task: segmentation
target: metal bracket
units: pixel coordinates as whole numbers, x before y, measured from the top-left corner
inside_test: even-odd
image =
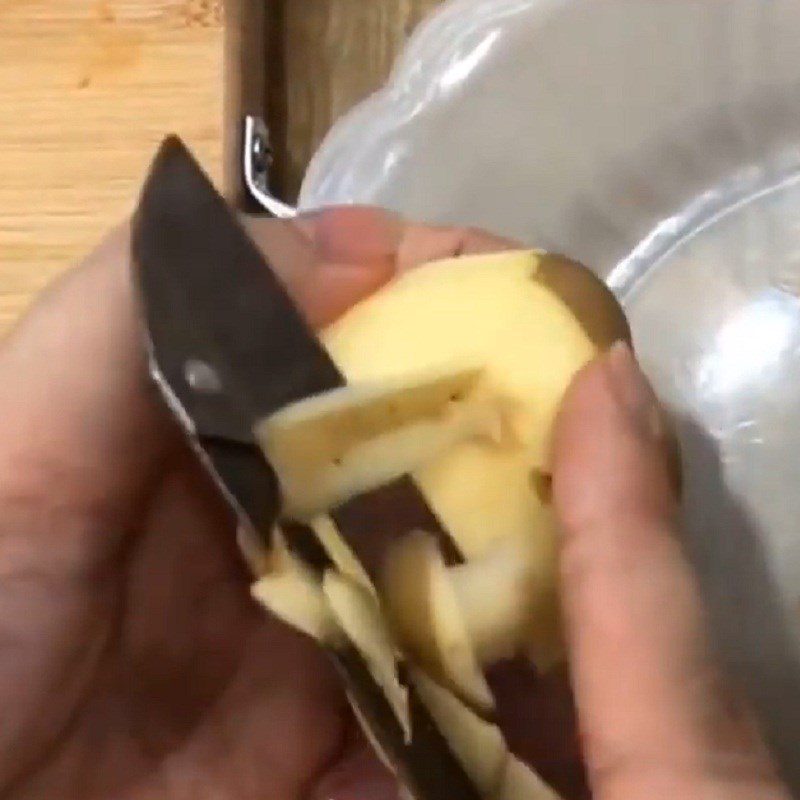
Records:
[[[244,123],[243,172],[246,187],[255,201],[270,214],[279,218],[290,218],[296,216],[297,209],[274,197],[270,192],[268,179],[273,154],[270,146],[268,128],[263,120],[254,116],[246,116]]]

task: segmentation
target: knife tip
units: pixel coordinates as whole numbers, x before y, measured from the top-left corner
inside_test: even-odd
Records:
[[[194,160],[187,145],[184,142],[177,134],[171,133],[163,139],[159,147],[156,159],[163,158],[172,158],[178,156],[192,160]]]
[[[142,188],[134,218],[134,250],[142,231],[174,223],[176,216],[211,201],[223,205],[225,204],[200,164],[179,136],[171,134],[162,141],[152,162]]]
[[[201,167],[187,146],[177,134],[169,134],[161,143],[151,165],[146,185],[150,184],[158,176],[167,175],[175,177],[179,175],[185,178],[187,176],[200,177],[207,181],[206,177]]]

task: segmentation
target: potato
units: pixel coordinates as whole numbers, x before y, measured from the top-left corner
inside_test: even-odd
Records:
[[[590,359],[617,340],[631,340],[627,322],[613,295],[597,277],[574,261],[537,251],[525,250],[444,260],[402,274],[323,331],[320,338],[347,385],[293,404],[257,425],[256,436],[279,479],[285,517],[310,525],[332,562],[320,586],[304,574],[266,575],[254,591],[288,621],[287,601],[301,605],[294,623],[314,636],[343,637],[355,647],[405,729],[409,747],[418,746],[431,724],[415,727],[410,709],[418,696],[448,743],[435,759],[458,761],[486,800],[550,800],[558,796],[508,750],[501,731],[486,717],[495,704],[483,667],[523,652],[545,669],[562,654],[556,572],[557,537],[550,502],[550,452],[553,424],[568,384]],[[413,512],[382,528],[380,516],[357,515],[359,497],[389,483],[411,489],[397,496]],[[407,661],[412,683],[406,687],[397,666]],[[429,531],[412,530],[420,518]]]
[[[486,555],[448,569],[448,577],[478,662],[485,665],[514,656],[524,649],[534,625],[536,613],[543,610],[537,606],[537,586],[548,583],[548,578],[537,573],[537,569],[546,569],[548,573],[553,569],[552,563],[537,558],[531,548],[519,540],[509,539],[498,542],[497,546]]]
[[[530,555],[534,576],[531,601],[546,617],[530,627],[530,646],[545,664],[558,650],[558,626],[556,620],[555,531],[542,476],[548,473],[552,426],[563,395],[576,372],[599,351],[618,339],[629,339],[627,322],[611,292],[589,270],[564,258],[535,251],[514,252],[464,257],[437,262],[406,273],[355,307],[322,333],[322,342],[349,383],[354,385],[403,380],[403,375],[443,372],[453,363],[472,364],[483,371],[479,388],[501,411],[505,431],[501,443],[473,438],[454,443],[447,451],[421,464],[411,474],[425,501],[468,561],[488,555],[501,541],[521,542]]]

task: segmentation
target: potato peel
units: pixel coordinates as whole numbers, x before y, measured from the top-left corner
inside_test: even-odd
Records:
[[[413,669],[411,673],[412,681],[422,701],[447,740],[450,747],[481,793],[490,800],[559,800],[559,795],[543,781],[539,775],[510,753],[500,728],[479,716],[450,692],[419,669]]]
[[[507,749],[502,733],[497,726],[483,719],[472,711],[452,693],[440,685],[421,670],[414,668],[411,672],[412,682],[431,716],[447,740],[454,754],[482,794],[488,797],[500,789],[507,756]]]
[[[554,790],[535,772],[523,762],[509,753],[504,769],[499,788],[491,796],[491,800],[561,800],[561,796]]]
[[[493,706],[493,697],[476,655],[443,559],[434,539],[424,532],[416,532],[394,543],[387,553],[381,587],[381,592],[393,630],[400,643],[409,653],[410,657],[472,706],[488,712]]]
[[[344,539],[334,521],[329,516],[320,516],[313,519],[310,525],[326,552],[342,575],[352,580],[377,597],[377,593],[374,585],[362,564],[348,544]]]
[[[346,635],[366,661],[375,680],[380,685],[400,724],[408,742],[412,734],[407,688],[401,682],[398,669],[399,663],[398,655],[376,597],[357,582],[332,570],[327,570],[323,578],[322,590],[334,617]]]
[[[341,636],[341,629],[329,608],[319,578],[287,549],[281,537],[276,535],[269,568],[251,587],[251,593],[255,600],[284,622],[323,643],[336,642]]]

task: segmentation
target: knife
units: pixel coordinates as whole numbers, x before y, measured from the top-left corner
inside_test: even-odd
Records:
[[[133,277],[144,323],[151,375],[194,449],[243,526],[269,548],[274,527],[280,516],[280,494],[276,476],[257,446],[253,434],[256,423],[294,401],[341,386],[345,381],[313,332],[307,326],[273,271],[183,143],[171,136],[161,145],[144,186],[132,228]],[[414,690],[408,686],[412,731],[409,741],[361,654],[352,645],[328,646],[328,651],[357,715],[381,754],[416,800],[479,800],[479,794]],[[333,565],[324,549],[308,529],[293,538],[297,554],[318,573]]]

